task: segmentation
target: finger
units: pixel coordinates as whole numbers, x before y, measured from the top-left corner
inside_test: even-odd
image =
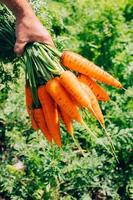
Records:
[[[55,45],[52,40],[50,41],[46,41],[45,44],[50,45],[50,46],[55,48]]]
[[[46,35],[48,36],[44,35],[46,36],[42,37],[40,41],[37,42],[39,42],[50,45],[50,46],[55,47],[54,43],[50,35]]]
[[[22,42],[16,41],[14,48],[14,52],[19,56],[21,56],[23,54],[24,48],[27,42]]]
[[[45,40],[44,43],[49,45],[53,47],[55,47],[55,45],[52,39],[48,39],[50,40]]]

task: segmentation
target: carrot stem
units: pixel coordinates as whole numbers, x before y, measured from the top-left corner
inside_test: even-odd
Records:
[[[26,61],[27,67],[27,71],[30,81],[30,86],[32,91],[33,101],[36,106],[39,106],[39,102],[37,94],[37,88],[36,81],[34,75],[34,73],[32,63],[30,52],[31,54],[31,52],[26,50],[26,56],[25,56],[27,60],[26,59],[27,63]]]
[[[119,161],[115,153],[115,148],[110,135],[107,131],[106,128],[103,127],[104,130],[110,143],[111,148],[112,150],[112,154],[118,163],[119,163]]]
[[[76,140],[74,136],[72,136],[72,138],[75,144],[81,153],[82,153],[83,157],[85,157],[84,151],[77,140]]]
[[[87,130],[94,139],[97,139],[97,135],[96,137],[95,133],[92,132],[88,127],[84,121],[82,121],[82,123],[83,127]]]
[[[62,53],[58,50],[57,49],[50,46],[46,44],[45,43],[44,47],[47,51],[48,49],[53,52],[56,56],[61,57]]]

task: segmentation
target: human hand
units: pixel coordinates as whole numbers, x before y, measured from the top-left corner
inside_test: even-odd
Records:
[[[26,14],[23,16],[18,16],[16,20],[16,42],[14,48],[15,53],[19,56],[23,53],[25,45],[29,42],[37,42],[49,44],[49,45],[54,46],[54,44],[50,35],[46,28],[43,26],[39,20],[35,15],[36,14],[32,14],[30,15]]]

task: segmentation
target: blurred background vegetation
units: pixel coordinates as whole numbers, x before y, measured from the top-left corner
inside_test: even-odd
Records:
[[[106,86],[111,98],[110,102],[101,104],[102,109],[105,116],[106,126],[108,131],[111,135],[119,161],[119,163],[109,154],[102,144],[109,146],[109,142],[96,121],[92,117],[86,120],[89,127],[99,135],[96,141],[92,139],[87,131],[78,124],[75,124],[75,135],[85,152],[85,157],[82,156],[63,126],[61,127],[62,131],[63,147],[60,151],[56,146],[51,147],[46,141],[41,133],[33,132],[25,109],[24,96],[24,73],[21,67],[13,67],[8,63],[0,66],[0,199],[7,200],[90,200],[128,200],[133,199],[133,64],[132,56],[133,54],[133,28],[133,4],[132,0],[81,0],[45,0],[32,0],[30,1],[42,23],[46,26],[51,33],[55,42],[59,49],[69,49],[79,53],[91,60],[118,78],[127,90],[119,90]],[[4,9],[0,6],[0,13]]]

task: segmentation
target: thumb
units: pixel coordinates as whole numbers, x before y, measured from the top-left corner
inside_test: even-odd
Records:
[[[26,44],[26,42],[24,42],[16,41],[14,48],[14,52],[19,56],[21,56],[23,54],[24,48]]]
[[[55,45],[52,39],[48,39],[50,40],[43,40],[43,43],[51,46],[51,47],[55,47]]]
[[[52,47],[55,47],[54,43],[50,35],[48,33],[47,35],[45,34],[40,40],[40,41],[38,39],[38,42],[42,42],[41,43],[49,45]]]

